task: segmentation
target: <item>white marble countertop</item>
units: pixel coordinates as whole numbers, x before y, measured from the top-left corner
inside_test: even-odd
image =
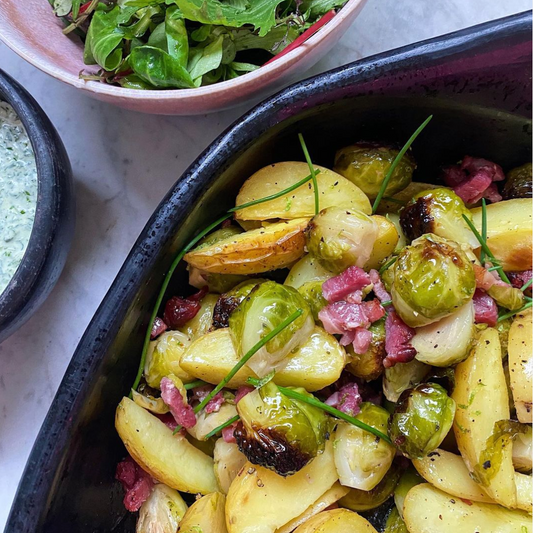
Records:
[[[77,343],[145,223],[163,196],[191,162],[217,135],[247,109],[243,107],[211,115],[191,117],[164,117],[141,115],[100,103],[49,77],[23,61],[4,45],[0,45],[0,66],[28,89],[44,109],[57,128],[65,144],[73,167],[77,202],[77,225],[73,245],[65,268],[57,285],[46,302],[24,328],[0,345],[0,530],[4,526],[20,477],[33,443]],[[360,58],[485,21],[532,8],[529,0],[449,0],[443,3],[424,0],[368,0],[368,4],[335,50],[308,73],[314,74]]]

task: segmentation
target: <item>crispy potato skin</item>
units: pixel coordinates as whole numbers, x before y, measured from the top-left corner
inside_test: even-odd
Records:
[[[309,219],[299,218],[293,220],[280,222],[264,227],[252,230],[221,240],[210,246],[196,248],[184,256],[184,260],[191,266],[210,273],[229,274],[240,274],[244,275],[261,273],[286,267],[301,258],[304,254],[305,238],[304,232]]]
[[[510,510],[500,506],[491,504],[474,502],[465,502],[459,498],[455,498],[425,483],[413,487],[406,496],[403,510],[405,522],[410,533],[497,533],[518,533],[531,530],[531,517],[524,511]]]
[[[531,198],[518,198],[487,205],[487,244],[494,255],[500,262],[505,271],[515,271],[530,270],[532,266],[532,237],[533,233],[532,210],[533,202]],[[476,228],[481,232],[482,218],[482,208],[471,209]],[[479,247],[475,252],[479,254]]]
[[[454,423],[454,431],[460,452],[470,472],[474,472],[474,468],[479,462],[488,438],[493,434],[495,422],[510,419],[508,391],[501,359],[501,350],[498,332],[493,328],[488,328],[480,336],[478,342],[467,359],[456,367],[455,376],[456,384],[452,397],[457,405]],[[498,470],[485,488],[492,499],[509,508],[516,508],[516,490],[514,478],[514,468],[512,462],[512,445],[508,445],[502,451],[502,459]]]
[[[344,509],[335,509],[320,513],[311,518],[296,529],[293,533],[346,533],[350,532],[365,533],[378,533],[367,520],[355,512]]]
[[[258,171],[245,181],[236,199],[236,205],[242,205],[251,201],[269,196],[287,188],[309,175],[309,168],[306,162],[282,162],[270,165]],[[315,215],[314,190],[312,182],[308,182],[286,196],[237,211],[235,217],[239,221],[260,221],[274,219],[291,219],[303,217],[311,217]],[[335,206],[362,211],[366,214],[371,214],[370,201],[361,189],[336,172],[314,164],[314,168],[320,170],[317,176],[320,209]]]
[[[116,410],[115,427],[128,452],[137,463],[154,478],[170,487],[183,492],[206,494],[217,491],[217,485],[214,473],[212,458],[206,455],[188,442],[186,438],[180,435],[173,435],[173,431],[156,417],[124,396]]]
[[[510,378],[512,392],[517,415],[519,421],[525,423],[532,423],[533,414],[532,405],[533,373],[532,310],[530,309],[517,315],[512,324],[509,333],[508,347]]]

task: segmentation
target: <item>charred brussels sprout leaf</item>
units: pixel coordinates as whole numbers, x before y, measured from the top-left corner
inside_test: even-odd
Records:
[[[504,186],[502,192],[503,199],[506,200],[517,198],[530,198],[533,196],[532,177],[532,163],[527,163],[512,170],[507,174],[507,178]]]
[[[247,364],[259,377],[263,377],[274,369],[279,368],[287,355],[307,340],[313,330],[314,324],[310,308],[298,291],[291,287],[280,285],[270,280],[256,286],[232,314],[229,319],[230,332],[238,354],[242,356],[246,353],[263,338],[281,324],[290,315],[301,309],[303,313],[287,327],[272,339],[255,354]]]
[[[453,240],[457,242],[467,244],[475,248],[479,243],[463,219],[464,214],[472,221],[472,215],[461,198],[448,188],[439,188],[423,191],[416,194],[401,211],[400,221],[403,232],[409,240],[413,240],[424,234],[432,233],[444,238]]]
[[[284,476],[297,472],[324,449],[328,420],[324,412],[320,409],[283,395],[275,384],[270,382],[242,398],[236,406],[241,419],[234,433],[239,448],[250,462],[269,468]],[[294,389],[303,394],[309,395],[304,389]]]
[[[389,435],[395,446],[406,456],[410,458],[421,458],[437,448],[442,442],[452,426],[455,412],[455,401],[449,397],[444,388],[439,385],[431,383],[424,383],[410,390],[405,391],[400,398],[389,424]]]
[[[380,190],[382,183],[399,151],[393,148],[370,143],[360,143],[345,147],[337,152],[335,157],[334,170],[348,179],[364,191],[371,200],[376,198]],[[411,153],[407,152],[396,168],[388,184],[385,194],[390,196],[406,188],[411,182],[413,173],[416,167],[416,163]]]
[[[374,244],[378,236],[379,228],[375,220],[359,211],[331,207],[323,210],[311,220],[306,231],[306,239],[309,252],[318,258],[323,267],[335,273],[340,273],[350,266],[355,265],[363,268],[371,256]]]
[[[471,300],[476,287],[474,270],[466,255],[457,244],[432,234],[427,234],[417,239],[402,251],[392,268],[394,275],[391,291],[394,307],[404,322],[412,327],[419,327],[434,322],[451,314]]]

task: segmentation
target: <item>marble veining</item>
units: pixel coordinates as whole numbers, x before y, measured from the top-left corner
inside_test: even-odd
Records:
[[[64,141],[74,170],[77,206],[77,226],[72,249],[62,276],[47,301],[23,329],[0,345],[0,508],[0,530],[4,526],[15,491],[33,443],[77,343],[146,221],[167,191],[199,153],[247,108],[242,107],[207,116],[185,117],[146,116],[97,102],[43,74],[0,44],[0,66],[28,89],[48,114]],[[509,0],[502,2],[491,0],[450,0],[436,3],[425,0],[369,0],[359,17],[334,50],[307,74],[314,74],[363,57],[509,14],[531,9],[530,0]]]

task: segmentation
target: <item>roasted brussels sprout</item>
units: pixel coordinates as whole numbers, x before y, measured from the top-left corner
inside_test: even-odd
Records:
[[[425,481],[411,464],[402,474],[394,492],[394,498],[395,504],[400,516],[403,517],[403,508],[405,499],[409,491],[415,486],[425,482]]]
[[[236,443],[225,442],[223,438],[219,438],[216,442],[214,449],[214,467],[216,479],[221,491],[227,495],[232,481],[236,478],[238,473],[247,461],[246,457],[240,452]]]
[[[196,424],[192,427],[187,429],[188,433],[199,441],[204,441],[209,433],[222,424],[233,417],[237,414],[235,406],[233,403],[226,402],[221,405],[219,410],[214,412],[208,413],[204,410],[196,416],[197,420]],[[231,399],[233,399],[233,395],[231,395]]]
[[[201,306],[195,317],[190,320],[178,330],[188,335],[187,336],[191,342],[204,335],[210,330],[213,320],[213,312],[219,297],[215,294],[208,294],[202,298],[200,302]]]
[[[320,263],[317,258],[310,254],[307,254],[295,264],[293,266],[290,270],[284,284],[297,289],[309,282],[316,281],[324,281],[332,277],[333,275],[330,271],[326,270]]]
[[[309,252],[318,258],[323,267],[338,274],[353,265],[363,267],[371,257],[374,244],[379,234],[379,227],[375,220],[361,212],[331,207],[323,210],[310,221],[306,233],[306,241]]]
[[[404,322],[411,327],[419,327],[432,323],[453,313],[473,298],[476,286],[474,270],[466,255],[457,244],[432,234],[427,234],[417,239],[409,246],[400,252],[397,260],[392,267],[394,275],[391,291],[392,299],[395,309]]]
[[[387,520],[385,528],[383,533],[409,533],[406,525],[399,513],[398,508],[394,507],[391,512]]]
[[[463,215],[465,215],[472,221],[472,215],[462,200],[453,190],[446,188],[438,188],[419,192],[404,206],[400,213],[400,224],[407,239],[413,240],[425,234],[431,233],[456,242],[466,244],[475,248],[480,244],[464,220]]]
[[[139,511],[139,515],[136,528],[136,533],[153,533],[157,531],[159,533],[176,533],[177,529],[187,510],[187,506],[178,491],[163,484],[156,484],[147,500],[143,503]]]
[[[140,393],[132,389],[131,392],[132,398],[135,403],[153,413],[158,414],[164,414],[169,412],[169,409],[161,397],[155,397],[147,392]]]
[[[526,431],[523,433],[518,433],[513,443],[513,453],[512,457],[515,470],[525,473],[531,472],[533,459],[533,435],[531,426],[526,426]]]
[[[384,328],[385,319],[380,319],[372,324],[369,328],[372,334],[372,338],[369,349],[365,353],[360,355],[355,353],[351,345],[347,347],[350,356],[347,370],[354,375],[367,381],[371,381],[377,379],[383,371],[383,360],[386,356],[385,347],[385,326]]]
[[[396,403],[403,392],[421,383],[430,370],[429,366],[415,359],[409,362],[397,364],[384,370],[383,381],[383,393],[387,400],[391,402]]]
[[[390,419],[389,428],[389,435],[394,445],[406,456],[410,458],[421,458],[437,448],[443,440],[452,426],[455,412],[455,401],[449,397],[444,388],[434,383],[423,383],[412,389],[405,391],[401,396],[394,412]]]
[[[324,449],[328,420],[324,412],[320,409],[283,395],[274,383],[270,382],[243,397],[237,404],[237,409],[240,419],[234,434],[240,450],[250,462],[269,468],[283,476],[293,474],[302,468]],[[294,389],[303,394],[309,394],[303,389]]]
[[[322,308],[326,306],[327,302],[322,293],[322,287],[323,281],[311,281],[304,284],[297,289],[310,308],[315,321],[318,321],[318,315]]]
[[[334,437],[334,457],[339,479],[342,485],[365,491],[369,491],[379,484],[391,466],[395,453],[395,448],[383,440],[360,428],[345,422],[339,422]],[[362,402],[361,411],[355,418],[385,433],[389,420],[389,413],[383,408],[368,402]]]
[[[376,508],[385,502],[393,493],[400,478],[401,472],[400,468],[393,464],[381,481],[372,489],[368,491],[356,489],[351,489],[348,494],[339,500],[339,505],[354,511],[364,511]]]
[[[373,143],[358,143],[341,149],[335,154],[334,170],[348,179],[364,191],[371,200],[376,198],[380,190],[382,183],[399,151],[397,149]],[[411,153],[407,152],[404,156],[393,173],[385,192],[388,197],[406,188],[411,182],[413,173],[416,168],[416,163]]]
[[[503,199],[506,200],[517,198],[532,198],[533,194],[532,179],[532,163],[527,163],[519,167],[515,168],[508,172],[507,177],[502,192]]]
[[[230,332],[237,352],[241,357],[245,354],[266,335],[272,331],[288,317],[299,309],[303,311],[302,315],[267,343],[246,363],[259,377],[263,377],[271,371],[281,367],[288,354],[297,348],[307,340],[313,331],[314,323],[310,308],[297,290],[271,281],[267,281],[259,285],[256,285],[242,303],[231,315],[229,319]]]
[[[524,294],[520,289],[512,287],[508,285],[502,285],[496,284],[488,289],[488,293],[496,302],[500,306],[510,310],[517,310],[521,308],[525,301]]]
[[[194,378],[181,369],[179,362],[185,350],[190,343],[189,337],[186,334],[179,331],[167,331],[159,336],[156,340],[150,342],[144,369],[144,376],[149,386],[153,388],[159,389],[161,379],[166,376],[173,374],[185,382],[192,381]]]

